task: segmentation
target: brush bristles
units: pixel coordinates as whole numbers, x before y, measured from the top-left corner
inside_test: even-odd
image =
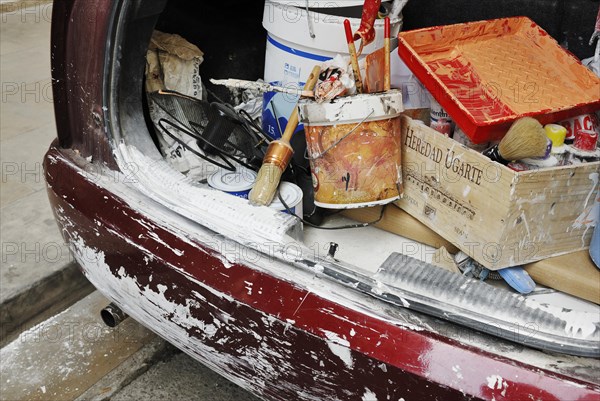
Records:
[[[544,157],[548,146],[548,140],[543,127],[538,121],[530,117],[524,117],[514,122],[505,136],[499,144],[498,149],[501,156],[508,161],[519,160],[526,158]]]
[[[257,177],[255,184],[249,195],[249,200],[252,205],[259,206],[268,206],[272,201],[276,193],[283,172],[278,165],[270,163],[266,163],[262,165]]]

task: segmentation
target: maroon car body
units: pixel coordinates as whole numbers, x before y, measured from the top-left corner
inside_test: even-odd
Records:
[[[49,149],[44,162],[50,202],[63,235],[88,279],[104,294],[135,319],[204,364],[258,396],[275,400],[397,400],[426,399],[599,400],[600,392],[596,360],[541,352],[403,308],[396,308],[323,277],[316,268],[299,268],[270,255],[252,250],[185,217],[140,190],[134,165],[124,169],[115,158],[115,141],[109,133],[119,124],[121,130],[146,130],[145,125],[132,125],[127,118],[144,118],[141,90],[142,69],[134,70],[138,77],[122,74],[129,62],[143,55],[154,23],[163,6],[140,1],[67,0],[54,2],[52,38],[54,93],[58,138]]]

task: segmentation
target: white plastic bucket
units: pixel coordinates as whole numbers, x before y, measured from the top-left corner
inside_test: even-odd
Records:
[[[266,0],[262,24],[267,31],[267,40],[264,78],[266,82],[301,89],[314,66],[332,58],[338,54],[349,55],[343,24],[345,18],[311,11],[307,14],[303,1]],[[287,118],[292,112],[299,97],[287,94],[268,93],[264,95],[263,110],[263,129],[275,139],[279,138],[287,123]],[[384,20],[377,20],[375,24],[376,36],[375,41],[363,49],[363,57],[384,46]],[[325,8],[360,6],[365,1],[316,1],[310,0],[309,7]],[[396,37],[402,25],[402,17],[392,19],[392,49],[397,45]],[[360,27],[360,18],[349,18],[354,32]],[[311,38],[311,30],[315,36]],[[279,120],[279,125],[275,117]]]

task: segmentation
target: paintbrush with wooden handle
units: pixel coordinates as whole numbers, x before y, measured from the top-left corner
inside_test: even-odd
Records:
[[[282,174],[286,169],[293,155],[293,150],[290,144],[290,141],[298,125],[299,120],[297,105],[293,111],[289,119],[284,132],[280,140],[273,141],[269,146],[265,156],[255,184],[249,195],[249,200],[251,204],[258,206],[268,206],[272,201],[276,193]],[[320,71],[320,66],[315,66],[305,84],[304,91],[312,91],[319,77]]]
[[[350,55],[351,63],[354,74],[355,81],[357,93],[363,93],[363,86],[361,74],[355,44],[350,21],[348,19],[344,19],[344,24],[349,53]]]

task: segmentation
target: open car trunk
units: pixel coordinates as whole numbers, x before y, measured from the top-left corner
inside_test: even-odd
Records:
[[[482,281],[465,277],[431,265],[435,248],[370,226],[335,230],[325,228],[360,224],[340,214],[327,214],[321,227],[300,224],[294,216],[265,207],[254,207],[246,200],[210,188],[202,176],[178,172],[159,149],[156,131],[149,112],[145,86],[146,53],[154,30],[179,34],[205,52],[200,71],[209,101],[239,102],[240,96],[208,83],[209,78],[237,78],[253,80],[263,78],[266,32],[261,25],[263,6],[262,2],[244,1],[219,4],[211,2],[191,3],[173,0],[156,2],[124,2],[115,10],[116,16],[106,62],[105,109],[106,131],[119,169],[140,195],[120,193],[130,204],[137,204],[142,213],[168,222],[185,237],[201,243],[226,266],[243,265],[306,289],[328,295],[347,308],[405,327],[415,332],[425,331],[468,349],[475,349],[492,358],[510,358],[517,366],[526,365],[575,380],[584,387],[599,389],[600,323],[598,305],[540,286],[528,296],[518,295],[500,280]],[[333,334],[332,348],[348,366],[353,363],[339,347],[348,341]],[[488,386],[502,390],[506,383],[489,371]],[[246,283],[248,294],[269,292],[249,279]],[[232,20],[217,19],[224,7],[231,7]],[[181,348],[191,353],[187,340],[179,339]],[[457,365],[453,375],[460,379],[462,367]],[[569,393],[553,394],[559,399],[569,399]],[[109,189],[118,193],[117,185],[112,183]],[[254,308],[261,310],[262,304],[253,304]],[[179,319],[174,309],[171,319]],[[275,301],[264,299],[265,306]],[[288,319],[288,324],[295,325],[294,319]]]

